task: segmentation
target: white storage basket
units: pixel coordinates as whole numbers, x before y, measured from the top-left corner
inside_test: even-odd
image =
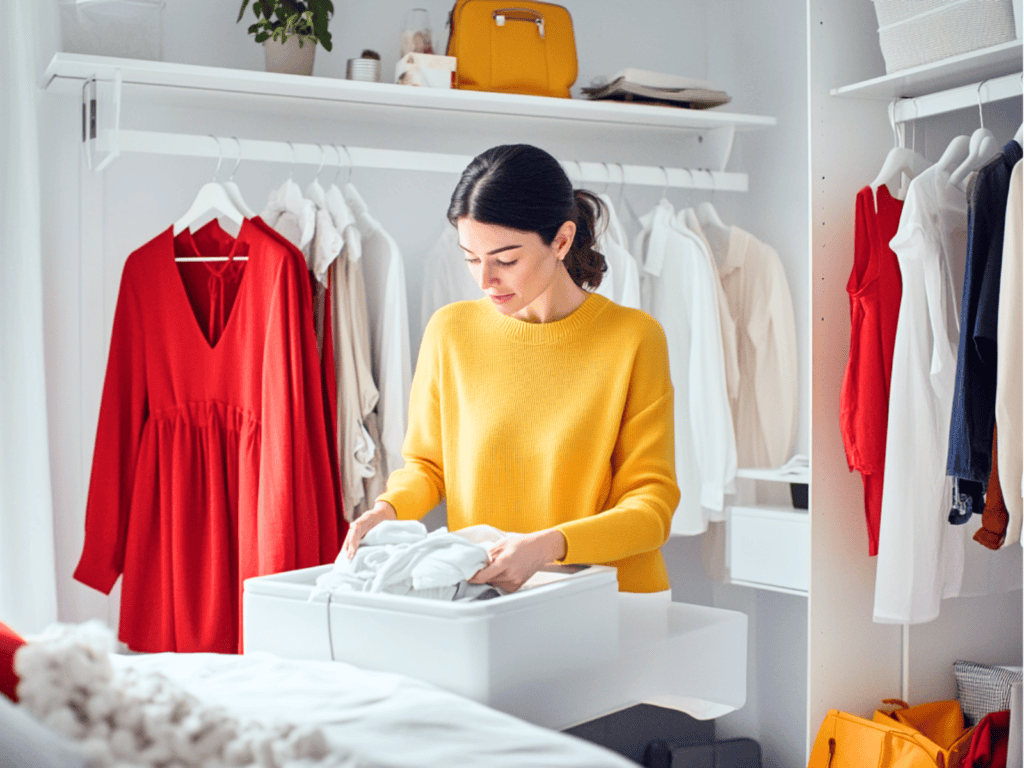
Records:
[[[266,651],[288,658],[335,659],[371,669],[410,675],[492,706],[508,690],[530,681],[615,662],[619,635],[617,573],[607,566],[568,567],[560,580],[485,601],[453,602],[381,593],[350,592],[334,597],[329,604],[325,593],[309,601],[318,576],[331,570],[329,565],[246,579],[243,598],[243,631],[245,652]]]
[[[888,74],[1010,41],[1016,38],[1012,1],[1008,0],[874,0],[879,26],[879,41]]]
[[[62,48],[64,52],[139,59],[162,60],[162,12],[165,0],[60,0],[60,19],[62,35]]]

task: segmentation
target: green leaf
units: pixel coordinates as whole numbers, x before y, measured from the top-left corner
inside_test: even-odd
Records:
[[[249,3],[249,0],[242,0],[242,3],[236,23],[240,22],[242,19],[246,9]]]

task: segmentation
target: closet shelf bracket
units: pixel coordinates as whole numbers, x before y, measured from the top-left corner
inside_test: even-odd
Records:
[[[101,79],[95,75],[85,80],[82,87],[82,142],[85,161],[88,168],[98,172],[108,166],[120,153],[119,137],[122,94],[122,77],[120,68],[115,70],[111,79]]]

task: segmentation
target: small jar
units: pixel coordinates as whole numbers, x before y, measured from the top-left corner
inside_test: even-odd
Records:
[[[346,69],[346,79],[370,82],[380,82],[381,78],[381,64],[379,54],[371,50],[364,50],[359,58],[352,59],[348,59]]]
[[[432,36],[428,10],[421,8],[415,8],[406,12],[403,19],[400,49],[400,58],[411,52],[418,53],[433,54]]]

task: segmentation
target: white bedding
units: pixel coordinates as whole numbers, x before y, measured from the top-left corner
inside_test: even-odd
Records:
[[[547,768],[625,768],[635,763],[593,744],[522,721],[473,701],[401,675],[363,670],[346,663],[282,659],[270,654],[256,653],[243,656],[196,654],[108,655],[114,680],[135,695],[147,686],[128,685],[128,681],[148,680],[156,672],[199,701],[206,714],[218,707],[241,724],[262,724],[268,732],[288,733],[282,726],[292,726],[291,746],[296,734],[322,733],[328,751],[321,762],[286,759],[286,765],[327,766],[342,768],[390,768],[478,766],[485,768],[540,766]],[[72,656],[63,650],[46,663],[48,674],[35,673],[35,698],[69,687],[52,677],[57,662]],[[93,680],[110,675],[83,668],[80,661],[67,664],[61,676],[80,674],[99,696],[103,686]]]
[[[159,671],[207,704],[223,706],[241,720],[255,720],[269,725],[281,722],[320,727],[332,749],[352,754],[352,765],[387,768],[478,766],[489,768],[540,766],[551,768],[620,768],[636,765],[625,758],[587,742],[528,723],[465,698],[404,676],[363,670],[345,663],[287,660],[265,653],[233,657],[210,654],[161,654],[146,656],[112,656],[115,669],[132,667],[139,671]]]

